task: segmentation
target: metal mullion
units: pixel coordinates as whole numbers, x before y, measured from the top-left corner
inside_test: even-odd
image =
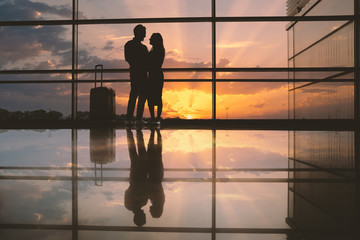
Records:
[[[212,229],[211,228],[189,227],[150,227],[144,226],[140,228],[135,226],[108,226],[86,225],[78,225],[79,230],[90,231],[107,231],[130,232],[153,232],[160,233],[158,232],[169,233],[211,233]],[[238,233],[277,234],[285,234],[291,231],[290,229],[286,228],[221,228],[217,229],[217,233]],[[38,224],[0,224],[0,229],[30,229],[47,230],[71,230],[73,226],[69,225],[60,225]]]
[[[82,80],[80,79],[75,81],[69,80],[0,80],[0,84],[53,84],[51,83],[57,84],[62,83],[66,84],[70,84],[74,82],[77,83],[94,83],[96,80]],[[278,83],[286,83],[289,81],[286,79],[217,79],[216,82],[247,82],[245,83],[254,82],[260,82],[267,83],[265,82]],[[351,79],[335,79],[337,80],[331,79],[320,80],[300,79],[295,79],[294,82],[310,82],[308,83],[329,82],[335,83],[344,82],[355,82]],[[212,83],[212,79],[164,79],[164,82],[207,82]],[[113,79],[111,80],[103,80],[103,82],[112,83],[126,83],[130,82],[130,79]],[[289,91],[293,91],[295,89],[289,89]]]
[[[328,168],[316,169],[312,167],[307,169],[303,168],[299,169],[291,168],[215,168],[216,172],[245,172],[243,171],[250,172],[296,172],[309,171],[313,172],[322,171],[330,171],[328,170],[337,171],[350,172],[355,170],[352,168]],[[0,170],[37,170],[42,171],[49,170],[56,171],[71,170],[75,170],[71,167],[30,167],[2,166]],[[192,172],[190,173],[199,172],[211,172],[215,169],[211,168],[165,168],[163,172]],[[103,171],[120,171],[118,172],[130,171],[130,168],[103,168]],[[92,171],[97,168],[91,167],[77,167],[77,171]]]
[[[291,182],[306,183],[314,183],[312,182],[321,183],[354,183],[354,178],[346,178],[340,175],[339,178],[312,178],[288,179],[287,177],[279,178],[220,178],[213,179],[211,178],[200,178],[202,177],[194,178],[164,178],[162,182],[167,182],[172,183],[176,182],[197,183],[214,183],[213,187],[217,183],[287,183]],[[73,177],[64,177],[42,176],[15,176],[0,176],[0,180],[21,180],[44,181],[71,181]],[[102,180],[105,182],[127,182],[130,180],[129,177],[104,177]],[[77,183],[76,184],[80,181],[94,181],[97,179],[94,177],[78,177],[73,181]],[[77,195],[73,195],[75,199],[74,198],[73,208],[77,207]],[[216,201],[212,201],[212,208],[216,207],[215,202]],[[77,215],[74,215],[74,218],[77,219]],[[76,211],[74,214],[78,214]]]
[[[78,71],[77,73],[78,67],[78,25],[74,23],[76,22],[74,21],[78,20],[78,0],[73,0],[73,14],[72,19],[73,17],[72,32],[72,73],[71,71],[72,77],[72,91],[71,110],[72,108],[71,114],[71,118],[74,120],[78,119],[77,118],[77,108],[78,88],[77,90],[78,84],[77,85],[78,75]]]
[[[299,68],[293,67],[294,68],[280,67],[270,67],[268,68],[214,68],[216,69],[210,68],[164,68],[163,71],[166,72],[190,72],[194,71],[203,72],[214,72],[212,71],[221,72],[306,72],[306,71],[310,72],[314,72],[318,71],[322,72],[333,71],[355,71],[355,67],[303,67]],[[0,70],[0,75],[5,74],[53,74],[60,73],[58,74],[75,73],[94,73],[94,69],[61,69],[57,70]],[[129,69],[121,68],[117,69],[104,69],[104,73],[124,73],[129,72]]]
[[[359,98],[360,90],[359,82],[360,80],[360,45],[359,47],[360,41],[360,5],[359,0],[354,0],[354,65],[355,69],[354,94],[354,118],[359,121],[360,121],[360,96]]]
[[[72,149],[71,153],[72,159],[71,173],[72,173],[71,179],[72,185],[72,227],[73,225],[72,232],[72,240],[74,240],[78,239],[78,168],[77,170],[78,163],[78,159],[77,144],[78,140],[77,129],[72,129],[72,137],[71,141],[72,145]]]
[[[212,235],[212,240],[215,240],[216,238],[216,231],[217,233],[216,224],[216,201],[217,197],[216,194],[217,176],[217,172],[216,149],[216,129],[213,129],[212,132],[212,230],[213,228]]]
[[[216,120],[216,23],[217,23],[215,19],[216,15],[216,0],[212,0],[211,3],[212,28],[212,120]],[[216,129],[212,129],[212,216],[212,220],[211,224],[212,228],[211,237],[212,240],[216,240],[216,230],[217,232],[216,225]]]
[[[215,120],[216,120],[216,19],[215,21],[216,15],[216,0],[212,0],[211,10],[212,20],[212,119]]]
[[[78,172],[77,168],[78,162],[78,157],[77,144],[78,140],[77,129],[72,129],[72,137],[71,141],[72,145],[72,167],[72,219],[72,240],[78,240]],[[72,96],[71,107],[72,111],[71,118],[76,121],[77,111],[77,90],[78,92],[77,85],[78,75],[76,71],[78,68],[78,26],[73,22],[72,27]],[[73,12],[72,21],[78,20],[78,0],[72,0],[73,7],[72,8]]]
[[[287,22],[310,21],[332,21],[353,20],[355,16],[351,15],[335,15],[331,16],[254,16],[232,17],[183,17],[161,18],[130,18],[102,19],[97,19],[55,20],[41,20],[19,21],[0,21],[0,26],[25,26],[48,25],[80,25],[103,24],[124,24],[147,23],[163,23],[196,22],[213,22],[211,21],[220,22],[280,22],[284,21]]]
[[[354,133],[354,167],[355,171],[354,192],[354,196],[355,219],[357,219],[357,221],[355,224],[359,225],[360,221],[360,129],[356,129]]]
[[[219,72],[303,72],[310,71],[308,72],[325,71],[323,72],[332,71],[354,71],[354,67],[298,67],[300,68],[294,67],[288,67],[290,68],[284,67],[271,67],[267,68],[217,68],[216,71]]]
[[[354,28],[354,60],[355,72],[354,93],[354,118],[358,123],[360,120],[360,81],[360,45],[359,47],[360,41],[360,0],[354,0],[354,14],[355,18],[354,23],[355,21]],[[354,164],[355,174],[354,189],[355,195],[354,199],[355,217],[356,221],[353,225],[358,226],[360,222],[360,128],[356,128],[354,134]],[[359,229],[356,235],[360,235]]]

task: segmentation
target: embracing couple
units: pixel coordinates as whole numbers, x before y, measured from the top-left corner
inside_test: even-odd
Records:
[[[131,88],[127,108],[126,125],[131,124],[136,103],[136,100],[138,100],[136,116],[136,124],[143,124],[147,123],[142,118],[146,101],[147,99],[151,118],[150,122],[159,124],[162,110],[162,93],[164,78],[164,76],[161,68],[165,57],[165,51],[163,43],[163,39],[160,33],[153,33],[149,41],[153,48],[149,52],[146,46],[142,42],[146,35],[146,28],[141,24],[134,27],[134,38],[126,43],[124,51],[125,53],[125,60],[130,64],[130,76]],[[157,112],[155,118],[155,106],[157,106]]]

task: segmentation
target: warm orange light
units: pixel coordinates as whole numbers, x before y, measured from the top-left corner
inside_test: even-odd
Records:
[[[174,89],[164,90],[163,97],[164,105],[163,114],[165,118],[173,118],[177,117],[185,119],[202,119],[211,117],[211,100],[212,96],[211,93],[206,92],[201,89],[189,89],[185,88],[185,89],[178,90]]]

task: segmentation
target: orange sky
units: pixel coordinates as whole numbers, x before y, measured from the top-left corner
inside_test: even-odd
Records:
[[[260,23],[217,23],[216,28],[217,32],[216,43],[217,67],[287,67],[287,33],[285,29],[286,22],[276,22]],[[287,118],[287,84],[270,83],[218,83],[217,104],[217,118]],[[149,39],[152,33],[157,32],[162,34],[166,51],[166,57],[163,68],[188,67],[211,67],[212,50],[211,45],[211,23],[166,23],[164,24],[144,24],[147,29],[147,35],[144,42],[150,50]],[[164,85],[163,96],[164,105],[163,117],[178,117],[187,119],[200,118],[212,118],[212,92],[211,83],[168,83]],[[98,57],[110,60],[124,60],[123,45],[133,37],[132,30],[135,24],[118,25],[99,25],[79,26],[79,50],[91,49]],[[168,6],[169,1],[126,1],[127,6],[130,10],[127,14],[132,17],[141,17],[136,10],[146,6],[148,10],[143,17],[190,16],[209,16],[210,2],[202,0],[195,3],[189,1],[175,1],[176,8]],[[219,0],[217,6],[219,16],[250,15],[285,15],[285,1],[281,0],[271,2],[267,1],[241,1]],[[164,74],[166,79],[211,79],[211,73],[177,72]],[[117,92],[118,114],[122,114],[127,104],[128,92],[116,88]],[[89,4],[83,12],[90,17],[105,17],[103,9],[96,11]],[[241,73],[219,73],[217,78],[247,78]],[[117,17],[117,13],[109,9],[105,18]],[[155,7],[160,3],[164,9],[171,9],[167,13]],[[194,9],[190,7],[195,4],[203,5],[203,7]],[[104,46],[111,46],[111,51],[107,50]],[[148,111],[146,107],[144,116],[148,116]]]
[[[287,34],[285,30],[286,22],[250,22],[246,23],[216,23],[216,57],[217,67],[287,67]],[[217,118],[287,118],[287,84],[269,83],[217,83]],[[208,68],[212,66],[212,48],[211,23],[156,23],[146,25],[147,35],[144,41],[150,51],[149,39],[152,33],[157,32],[163,34],[166,56],[163,68]],[[111,3],[91,0],[79,2],[80,19],[115,18],[163,17],[211,17],[211,1],[207,0],[165,0],[111,1]],[[124,44],[132,38],[135,24],[111,24],[107,25],[79,25],[79,69],[92,69],[95,64],[103,64],[105,68],[129,68],[124,59]],[[21,47],[27,49],[26,54],[16,54],[9,52],[16,60],[6,63],[4,68],[43,69],[71,69],[71,55],[66,53],[66,49],[71,47],[71,26],[35,26],[24,29],[36,37],[33,41],[30,36]],[[212,92],[211,83],[173,83],[165,82],[163,94],[164,108],[162,117],[199,118],[212,118]],[[217,0],[217,16],[285,16],[285,0],[266,1],[262,0]],[[60,0],[56,4],[43,0],[37,0],[33,2],[48,4],[55,9],[51,11],[37,8],[35,4],[29,11],[35,19],[66,19],[67,15],[58,9],[71,6],[67,0]],[[120,84],[106,84],[113,86],[116,92],[117,114],[125,114],[129,89],[128,85]],[[166,79],[211,79],[211,73],[199,73],[198,72],[165,73]],[[89,111],[89,94],[92,84],[79,84],[79,111]],[[248,78],[245,73],[218,73],[216,77],[224,79]],[[58,87],[57,95],[71,99],[71,89]],[[48,101],[39,101],[40,97],[36,96],[36,104],[41,108],[58,110],[53,106],[46,106]],[[11,28],[20,35],[7,35],[7,46],[14,40],[25,37]],[[93,79],[93,75],[81,74],[78,79]],[[46,44],[41,40],[46,32],[49,39]],[[115,79],[111,74],[105,74],[105,79]],[[128,78],[128,76],[119,74],[120,78]],[[28,102],[31,102],[31,97],[27,96]],[[145,108],[145,117],[149,111]],[[262,74],[261,78],[268,78]],[[56,44],[62,45],[59,49]]]

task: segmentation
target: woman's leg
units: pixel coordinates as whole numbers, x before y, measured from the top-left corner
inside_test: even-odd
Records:
[[[159,106],[158,104],[157,113],[157,120],[160,120],[161,115],[162,111],[163,103],[162,105],[162,101],[161,99]]]
[[[148,105],[150,113],[151,119],[152,120],[156,119],[155,118],[154,108],[154,104],[150,103],[150,101],[148,101]]]

